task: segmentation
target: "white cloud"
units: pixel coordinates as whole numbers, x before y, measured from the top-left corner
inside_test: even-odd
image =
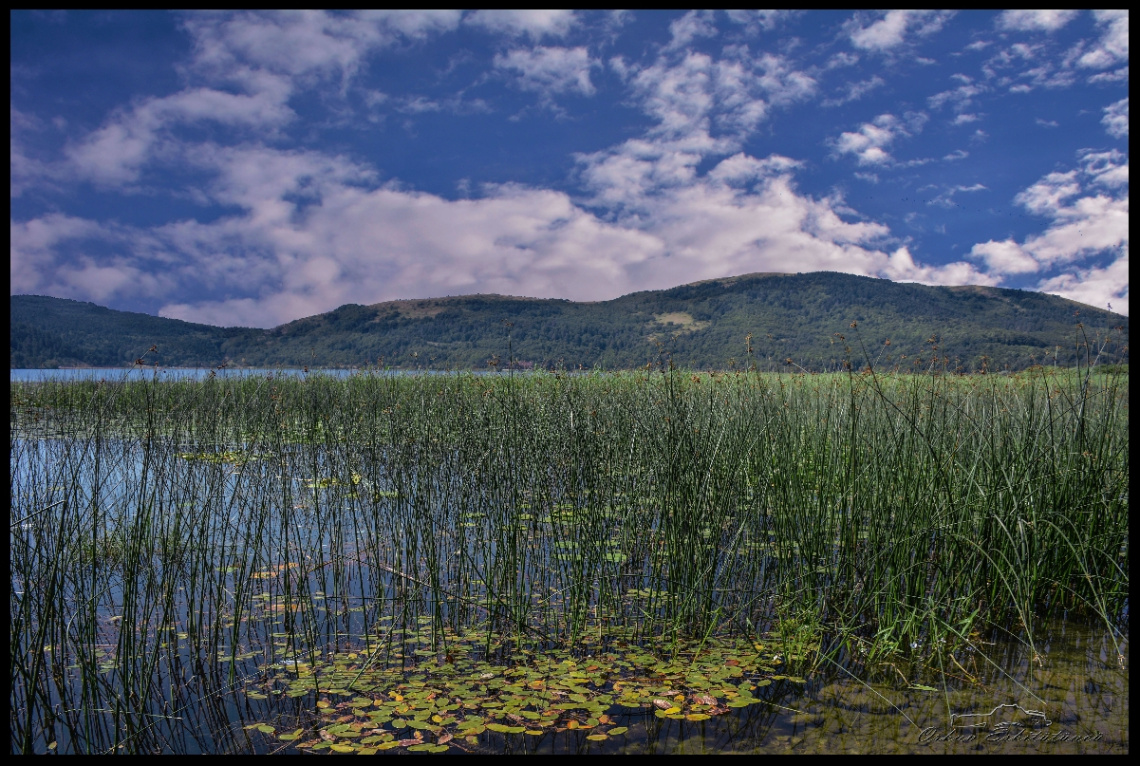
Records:
[[[168,275],[148,269],[134,257],[133,242],[150,241],[147,235],[85,219],[53,213],[22,222],[10,221],[10,290],[12,294],[42,294],[101,302],[125,295],[150,295],[170,290],[175,285]],[[94,254],[93,246],[112,246],[123,254],[116,255]]]
[[[839,68],[844,68],[853,66],[860,61],[860,56],[855,54],[844,51],[840,51],[829,58],[827,62],[823,67],[824,71],[828,71]]]
[[[307,88],[337,74],[344,89],[370,52],[403,39],[419,39],[429,34],[455,28],[459,21],[459,12],[357,12],[346,14],[315,11],[228,14],[198,13],[184,17],[183,25],[193,38],[194,58],[188,71],[211,82],[208,87],[190,87],[169,96],[150,98],[113,114],[102,127],[67,147],[66,153],[75,174],[103,185],[121,185],[138,181],[142,166],[152,159],[173,127],[203,121],[266,132],[284,125],[297,116],[287,104],[298,88]]]
[[[1126,316],[1129,314],[1129,258],[1127,248],[1124,248],[1120,255],[1104,268],[1096,268],[1078,269],[1040,282],[1037,286],[1038,290],[1063,297],[1098,308],[1104,308]]]
[[[184,17],[184,25],[194,38],[195,68],[214,77],[226,78],[247,68],[297,77],[311,75],[326,76],[339,73],[343,79],[355,75],[369,51],[391,45],[403,39],[415,40],[457,28],[460,18],[459,11],[366,11],[343,13],[304,11],[249,12],[237,14],[195,13]]]
[[[762,160],[740,152],[718,163],[708,174],[708,179],[739,185],[792,171],[803,166],[802,162],[780,155],[772,155]]]
[[[887,12],[882,18],[864,28],[856,18],[849,26],[849,36],[854,46],[863,49],[877,51],[887,51],[906,43],[908,33],[918,36],[925,36],[937,32],[951,15],[944,12],[921,10],[893,10]]]
[[[738,153],[744,140],[765,119],[772,105],[780,105],[805,98],[815,92],[815,80],[789,67],[783,58],[769,54],[753,57],[743,45],[728,49],[729,58],[717,60],[703,52],[661,56],[651,66],[639,67],[628,65],[621,59],[611,60],[611,66],[628,82],[635,102],[657,123],[643,136],[599,152],[577,156],[584,186],[594,194],[592,202],[628,216],[643,208],[655,193],[695,182],[696,168],[704,157]]]
[[[746,34],[753,36],[774,29],[784,18],[795,15],[794,11],[751,9],[732,9],[725,11],[727,17],[731,22],[745,27]]]
[[[743,46],[731,49],[732,58],[717,60],[703,53],[690,52],[678,60],[661,56],[653,65],[641,68],[627,66],[620,60],[610,62],[628,81],[635,98],[646,113],[659,122],[652,135],[671,139],[706,136],[714,126],[723,129],[735,141],[750,133],[766,117],[770,104],[785,104],[809,97],[817,89],[815,80],[803,73],[791,68],[783,58],[770,54],[754,56]]]
[[[587,96],[594,94],[595,90],[590,80],[590,68],[601,66],[599,61],[590,58],[586,47],[568,48],[538,47],[531,49],[515,49],[505,55],[499,54],[495,56],[494,63],[495,68],[516,72],[518,85],[525,90],[535,91],[546,96],[553,94],[574,91]]]
[[[1124,66],[1112,71],[1099,73],[1088,78],[1090,84],[1125,82],[1129,79],[1129,70],[1128,66]]]
[[[842,105],[859,99],[870,92],[885,85],[885,80],[876,75],[866,80],[855,82],[847,83],[842,94],[834,98],[825,100],[820,104],[825,107]]]
[[[1093,48],[1081,55],[1076,64],[1084,68],[1102,69],[1122,63],[1127,63],[1129,56],[1129,15],[1127,10],[1094,11],[1098,26],[1102,28],[1102,35]]]
[[[862,124],[856,132],[845,132],[831,142],[834,155],[852,154],[856,157],[859,165],[892,165],[894,160],[885,148],[899,136],[910,136],[921,131],[928,118],[924,113],[907,112],[902,120],[890,114],[882,114],[869,123]]]
[[[1069,87],[1077,83],[1077,75],[1072,66],[1075,55],[1072,51],[1062,57],[1049,40],[1032,43],[1015,43],[997,52],[983,64],[982,69],[989,88],[1006,89],[1011,93],[1027,93],[1039,88],[1058,88]]]
[[[187,270],[232,284],[277,285],[276,289],[197,304],[169,304],[163,314],[195,321],[269,325],[340,305],[427,294],[485,292],[601,300],[634,290],[662,288],[689,281],[751,271],[832,270],[935,284],[990,283],[967,263],[933,267],[917,264],[906,250],[889,255],[875,246],[890,235],[883,224],[844,220],[837,211],[847,209],[841,198],[815,199],[798,194],[790,176],[802,163],[777,154],[761,159],[738,153],[719,162],[705,177],[698,176],[690,156],[662,154],[662,142],[641,141],[643,169],[615,177],[614,184],[639,178],[624,189],[635,212],[608,223],[575,205],[562,193],[509,185],[489,188],[483,199],[449,201],[427,194],[386,187],[369,188],[367,173],[336,159],[309,154],[225,150],[213,159],[224,176],[214,193],[248,211],[239,219],[169,228],[160,236],[188,259]],[[301,211],[293,200],[304,179],[318,202]],[[628,152],[612,156],[634,159]]]
[[[1063,206],[1063,200],[1079,193],[1081,188],[1077,178],[1077,170],[1064,173],[1058,172],[1051,173],[1041,179],[1035,184],[1019,193],[1015,198],[1015,202],[1021,205],[1031,212],[1040,215],[1055,215]]]
[[[577,18],[572,10],[479,10],[468,14],[464,19],[464,23],[482,28],[491,32],[510,35],[527,35],[532,39],[537,40],[545,36],[561,37],[567,34],[577,23]]]
[[[1040,31],[1053,32],[1065,26],[1080,13],[1076,10],[1006,10],[998,17],[997,26],[1002,29],[1022,31]]]
[[[69,240],[104,236],[103,227],[94,221],[55,213],[22,222],[10,221],[10,294],[37,293],[45,289],[56,260],[54,252],[59,244]]]
[[[142,165],[150,160],[164,133],[175,125],[207,120],[230,126],[269,129],[282,125],[295,116],[285,103],[290,88],[280,78],[262,77],[259,82],[260,90],[251,94],[235,94],[207,88],[188,89],[166,97],[148,99],[129,110],[114,114],[103,127],[68,147],[66,153],[75,170],[83,177],[101,184],[114,185],[137,181]]]
[[[934,109],[940,108],[947,103],[950,103],[955,111],[961,112],[972,103],[974,97],[986,91],[985,87],[972,84],[965,84],[957,88],[935,94],[927,99],[929,106]]]
[[[341,157],[260,147],[199,147],[198,166],[216,179],[205,189],[213,201],[239,208],[241,213],[208,222],[182,221],[147,231],[111,231],[75,218],[13,225],[13,285],[43,284],[20,271],[20,263],[49,264],[56,258],[52,287],[74,296],[100,299],[126,291],[166,300],[162,315],[215,324],[270,326],[352,302],[363,303],[428,294],[486,292],[583,300],[611,298],[626,292],[751,271],[832,270],[940,283],[974,276],[957,265],[932,269],[888,255],[876,246],[890,236],[883,224],[851,220],[842,198],[812,199],[796,192],[791,176],[802,163],[777,154],[758,159],[739,152],[720,161],[704,178],[696,174],[700,152],[668,151],[667,141],[641,141],[644,184],[627,189],[636,212],[607,222],[575,204],[564,193],[511,185],[485,187],[483,198],[451,201],[391,185],[377,186],[376,174]],[[112,260],[61,255],[60,242],[113,236],[124,255]],[[635,159],[628,141],[611,158]],[[145,278],[161,263],[165,281]],[[186,294],[204,296],[187,302]]]
[[[265,326],[324,311],[347,302],[371,303],[380,300],[431,294],[485,292],[585,300],[612,297],[613,286],[626,284],[628,267],[662,249],[655,236],[607,224],[578,208],[562,193],[509,186],[496,188],[484,199],[448,201],[433,195],[382,188],[370,190],[344,186],[327,195],[299,226],[282,214],[255,227],[242,226],[247,235],[245,264],[269,270],[276,279],[257,281],[281,286],[254,298],[249,296],[195,305],[169,305],[162,314],[197,321],[234,321],[234,311],[246,312],[240,321]]]
[[[1126,138],[1129,133],[1129,101],[1127,97],[1110,105],[1104,109],[1105,115],[1102,120],[1107,132],[1115,138]]]
[[[1098,253],[1126,245],[1128,241],[1128,198],[1114,198],[1102,195],[1083,197],[1075,201],[1073,205],[1058,210],[1054,223],[1042,234],[1029,237],[1023,245],[1024,249],[1043,264],[1062,265],[1079,261]]]
[[[1046,229],[1018,243],[1011,239],[1000,242],[991,241],[975,245],[971,252],[972,257],[984,260],[995,275],[1051,271],[1058,267],[1066,267],[1064,274],[1043,280],[1038,288],[1100,306],[1108,300],[1121,303],[1127,312],[1127,254],[1129,243],[1128,165],[1126,155],[1117,151],[1099,152],[1085,150],[1079,155],[1080,166],[1072,171],[1050,173],[1017,195],[1014,201],[1033,213],[1051,219]],[[1068,266],[1108,254],[1115,264],[1108,268]],[[1091,280],[1087,288],[1081,287],[1081,274]]]
[[[1080,154],[1080,160],[1083,172],[1095,183],[1112,189],[1116,189],[1127,186],[1129,182],[1129,168],[1126,155],[1116,150],[1098,152],[1091,150],[1083,150]]]
[[[908,248],[903,246],[889,256],[887,264],[880,270],[883,276],[898,282],[915,282],[931,285],[973,285],[994,286],[1000,283],[998,279],[980,272],[971,264],[959,261],[935,267],[916,264]]]
[[[998,242],[991,240],[984,243],[975,244],[971,250],[971,257],[985,262],[990,272],[994,274],[1011,274],[1034,273],[1040,269],[1040,264],[1019,245],[1011,239]]]
[[[671,40],[666,49],[678,49],[686,47],[695,39],[699,37],[714,37],[718,33],[715,25],[712,11],[699,11],[693,10],[671,23],[669,28],[671,36]]]

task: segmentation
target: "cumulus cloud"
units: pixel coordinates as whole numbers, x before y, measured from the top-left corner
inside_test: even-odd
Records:
[[[1094,12],[1098,26],[1101,30],[1101,37],[1090,50],[1081,55],[1076,64],[1082,68],[1102,69],[1122,63],[1127,63],[1129,56],[1129,15],[1127,10],[1104,10]]]
[[[1081,47],[1062,55],[1051,40],[1040,40],[1032,43],[1018,42],[998,51],[983,64],[982,71],[988,87],[992,89],[1007,89],[1011,93],[1027,93],[1039,88],[1053,89],[1070,87],[1078,81],[1078,72],[1072,67]]]
[[[278,284],[278,288],[263,294],[195,304],[168,304],[163,315],[214,323],[238,315],[247,323],[265,327],[349,302],[371,303],[379,300],[445,293],[495,292],[518,295],[574,298],[581,300],[608,298],[614,284],[626,284],[628,266],[661,250],[661,242],[651,235],[607,224],[575,206],[564,193],[510,186],[491,188],[483,199],[448,201],[434,195],[388,188],[366,189],[340,185],[300,222],[292,222],[287,209],[276,209],[274,218],[239,227],[245,236],[246,268],[266,271],[274,278],[250,274],[254,284]]]
[[[24,222],[10,221],[10,281],[12,294],[35,293],[45,289],[50,279],[49,275],[55,263],[55,251],[59,244],[69,240],[85,238],[101,238],[104,234],[103,227],[96,222],[60,214],[50,214]]]
[[[510,185],[487,187],[481,199],[449,201],[434,195],[374,184],[368,173],[341,160],[317,154],[226,149],[212,159],[222,177],[212,192],[247,211],[240,217],[207,224],[189,223],[168,227],[157,235],[185,260],[186,276],[257,286],[255,295],[233,290],[227,299],[166,305],[162,314],[195,321],[270,325],[339,305],[427,294],[485,292],[600,300],[635,290],[667,287],[682,282],[753,271],[820,270],[832,270],[934,284],[989,283],[993,280],[963,262],[935,268],[916,263],[906,249],[889,254],[880,248],[891,236],[885,225],[840,217],[848,209],[841,198],[812,199],[797,192],[792,175],[802,164],[781,154],[760,158],[738,152],[720,161],[703,177],[682,160],[678,176],[667,179],[672,158],[652,154],[661,146],[645,140],[647,170],[641,185],[626,190],[637,213],[606,222],[560,192]],[[296,194],[309,188],[310,204],[301,205]]]
[[[188,88],[169,96],[150,98],[113,114],[101,128],[67,146],[66,153],[73,173],[102,185],[121,185],[138,181],[140,168],[151,160],[174,128],[207,120],[225,126],[270,132],[296,117],[288,102],[298,89],[312,86],[322,79],[339,75],[343,86],[353,77],[371,51],[405,39],[419,39],[429,34],[457,27],[459,12],[360,12],[337,14],[320,11],[289,11],[268,13],[196,14],[186,17],[182,23],[193,39],[194,56],[189,71],[210,81],[210,86]]]
[[[1081,171],[1096,184],[1112,189],[1120,189],[1127,186],[1129,182],[1129,168],[1126,155],[1116,150],[1099,152],[1092,150],[1083,150],[1080,154]]]
[[[661,56],[651,66],[629,66],[620,58],[611,61],[611,66],[627,81],[636,102],[658,124],[649,131],[649,138],[670,141],[699,153],[728,153],[764,119],[773,105],[782,105],[806,98],[814,93],[817,85],[814,79],[790,66],[785,59],[772,54],[752,55],[744,45],[728,49],[726,57],[718,59],[704,53],[690,52],[682,56]],[[716,140],[709,135],[715,130],[722,134]]]
[[[932,268],[915,263],[908,253],[887,254],[880,246],[891,238],[884,224],[850,219],[842,198],[813,199],[796,191],[793,175],[802,163],[784,156],[752,157],[740,151],[719,161],[702,177],[688,161],[658,154],[663,143],[645,140],[647,172],[644,186],[632,190],[639,213],[607,222],[560,192],[509,185],[485,187],[481,198],[453,200],[379,183],[375,173],[344,158],[311,151],[287,151],[255,146],[202,146],[196,154],[199,167],[214,174],[205,192],[214,200],[242,211],[210,222],[180,221],[146,231],[113,231],[81,219],[39,220],[13,227],[13,283],[21,288],[44,284],[48,263],[56,293],[98,299],[129,289],[167,300],[161,315],[205,323],[271,326],[350,302],[365,303],[427,294],[485,292],[588,300],[734,273],[797,270],[833,270],[939,284],[986,280],[961,264]],[[60,243],[110,238],[122,248],[121,258],[98,260],[62,253]],[[199,301],[173,297],[189,293],[203,295]],[[147,273],[163,273],[165,281],[145,278]],[[92,286],[82,295],[80,281]]]
[[[1034,214],[1051,219],[1043,233],[1030,235],[1020,244],[1012,239],[975,244],[970,257],[985,261],[993,275],[1044,272],[1097,258],[1111,258],[1111,267],[1081,266],[1066,269],[1064,274],[1043,279],[1038,288],[1098,306],[1110,301],[1122,305],[1127,313],[1127,256],[1129,241],[1128,169],[1126,156],[1117,151],[1101,152],[1086,150],[1080,153],[1078,167],[1070,171],[1050,173],[1016,195],[1015,202]],[[1079,274],[1088,277],[1089,283],[1083,286]]]
[[[610,65],[626,80],[636,102],[655,123],[644,136],[598,152],[578,155],[582,183],[593,195],[592,204],[610,208],[620,215],[636,215],[654,195],[664,190],[695,182],[697,165],[706,157],[728,155],[739,151],[743,142],[767,116],[771,108],[809,97],[816,90],[815,80],[789,66],[783,58],[770,54],[752,56],[744,45],[729,48],[720,60],[704,53],[664,54],[650,66],[632,66],[617,58]]]
[[[136,246],[151,241],[147,234],[76,217],[53,213],[25,221],[10,223],[10,288],[13,293],[42,294],[103,302],[127,294],[153,295],[169,291],[174,285],[169,275],[154,271],[136,257]],[[108,244],[120,254],[108,256],[104,250]]]
[[[498,69],[510,71],[517,75],[517,84],[523,89],[537,92],[545,96],[557,93],[576,92],[588,96],[596,92],[590,80],[590,68],[601,66],[600,62],[590,57],[585,47],[567,48],[537,47],[532,49],[517,49],[495,56],[494,65]]]
[[[789,11],[758,9],[731,9],[724,12],[732,23],[744,26],[747,35],[757,35],[774,29],[782,19],[795,15],[795,11]]]
[[[712,11],[690,11],[682,17],[674,21],[670,25],[671,41],[666,48],[683,48],[691,43],[695,38],[716,36],[717,32]]]
[[[297,77],[339,75],[346,79],[356,73],[370,52],[406,39],[422,39],[431,34],[455,29],[461,20],[459,11],[365,11],[342,13],[309,11],[252,12],[236,14],[197,13],[185,17],[184,25],[194,39],[194,68],[202,73],[217,77],[241,76],[249,68]]]
[[[933,109],[938,109],[949,103],[956,112],[961,112],[971,105],[975,96],[985,92],[985,87],[970,82],[966,83],[956,88],[938,93],[928,98],[928,104]]]
[[[857,18],[848,27],[850,40],[854,46],[860,49],[883,52],[896,48],[907,42],[908,35],[925,36],[938,32],[952,14],[925,10],[893,10],[885,13],[882,18],[864,27]]]
[[[1105,115],[1102,120],[1107,132],[1115,138],[1126,138],[1129,133],[1129,101],[1127,97],[1110,105],[1104,109]]]
[[[869,123],[864,123],[854,132],[845,132],[831,142],[834,156],[849,154],[855,156],[860,166],[875,165],[883,166],[893,164],[894,160],[886,149],[898,136],[910,136],[921,131],[928,118],[924,113],[906,113],[902,120],[891,114],[881,114]]]
[[[1001,282],[998,278],[978,271],[972,264],[960,261],[938,266],[925,266],[916,263],[908,248],[904,246],[898,249],[889,256],[887,263],[881,270],[881,275],[898,282],[915,282],[931,285],[972,285],[995,286]]]
[[[515,36],[526,35],[535,40],[546,36],[561,37],[567,34],[577,23],[577,18],[573,11],[567,10],[480,10],[467,14],[463,23],[497,33]]]
[[[1071,21],[1080,13],[1076,10],[1006,10],[998,18],[996,23],[999,29],[1022,31],[1040,31],[1053,32],[1063,27]]]
[[[803,166],[802,162],[780,155],[775,154],[763,159],[752,157],[741,152],[719,162],[708,174],[708,179],[736,185],[744,184],[794,170]]]
[[[259,90],[250,94],[236,94],[208,88],[189,89],[167,97],[148,99],[130,109],[115,113],[103,127],[68,147],[66,153],[75,170],[83,177],[105,185],[129,183],[138,179],[141,166],[150,160],[164,133],[174,126],[208,120],[225,125],[247,128],[272,129],[289,121],[295,114],[285,103],[290,87],[278,77],[260,77]]]
[[[1037,286],[1038,290],[1053,294],[1099,308],[1105,308],[1125,316],[1129,315],[1129,259],[1126,247],[1121,254],[1104,267],[1096,267],[1080,269],[1041,281]]]
[[[991,241],[975,244],[971,250],[971,257],[985,262],[991,273],[1004,275],[1013,274],[1033,273],[1039,270],[1040,266],[1036,259],[1027,253],[1013,239],[1001,241]]]

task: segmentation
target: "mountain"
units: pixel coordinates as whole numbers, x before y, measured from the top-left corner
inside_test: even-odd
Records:
[[[41,296],[11,296],[10,367],[127,366],[154,346],[145,361],[166,366],[207,367],[225,362],[250,367],[336,367],[377,365],[403,369],[487,369],[489,364],[545,367],[627,369],[671,360],[678,366],[695,369],[784,368],[786,359],[809,371],[841,369],[846,359],[859,368],[866,364],[863,349],[881,366],[922,367],[935,355],[952,370],[975,371],[985,362],[989,369],[1020,369],[1059,354],[1059,365],[1073,365],[1078,343],[1112,337],[1117,350],[1127,344],[1128,318],[1044,293],[985,287],[935,287],[828,272],[797,274],[753,274],[693,283],[665,290],[637,292],[610,301],[590,302],[481,295],[349,305],[271,329],[224,328],[113,310],[88,303]]]

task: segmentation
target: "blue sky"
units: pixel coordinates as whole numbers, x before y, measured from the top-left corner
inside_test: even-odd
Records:
[[[749,272],[837,271],[936,285],[980,284],[1043,291],[1128,313],[1128,17],[1126,12],[584,12],[540,11],[305,13],[19,12],[11,13],[11,294],[45,294],[210,324],[268,327],[351,303],[483,293],[591,300]]]

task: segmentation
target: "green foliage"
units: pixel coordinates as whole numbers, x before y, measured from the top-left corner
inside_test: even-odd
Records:
[[[126,366],[154,344],[158,349],[146,361],[167,366],[213,366],[224,362],[251,367],[361,367],[377,365],[400,369],[485,369],[489,366],[556,369],[631,369],[668,362],[687,368],[833,371],[875,363],[878,367],[920,372],[932,366],[950,372],[1017,370],[1037,364],[1072,366],[1087,347],[1115,338],[1111,353],[1126,345],[1128,318],[1041,293],[982,287],[934,287],[822,272],[792,275],[755,274],[627,295],[615,300],[591,303],[483,295],[347,306],[267,330],[214,327],[115,311],[88,304],[36,296],[14,296],[11,300],[11,367]],[[847,330],[856,321],[865,349]],[[1124,361],[1118,355],[1101,362]]]

